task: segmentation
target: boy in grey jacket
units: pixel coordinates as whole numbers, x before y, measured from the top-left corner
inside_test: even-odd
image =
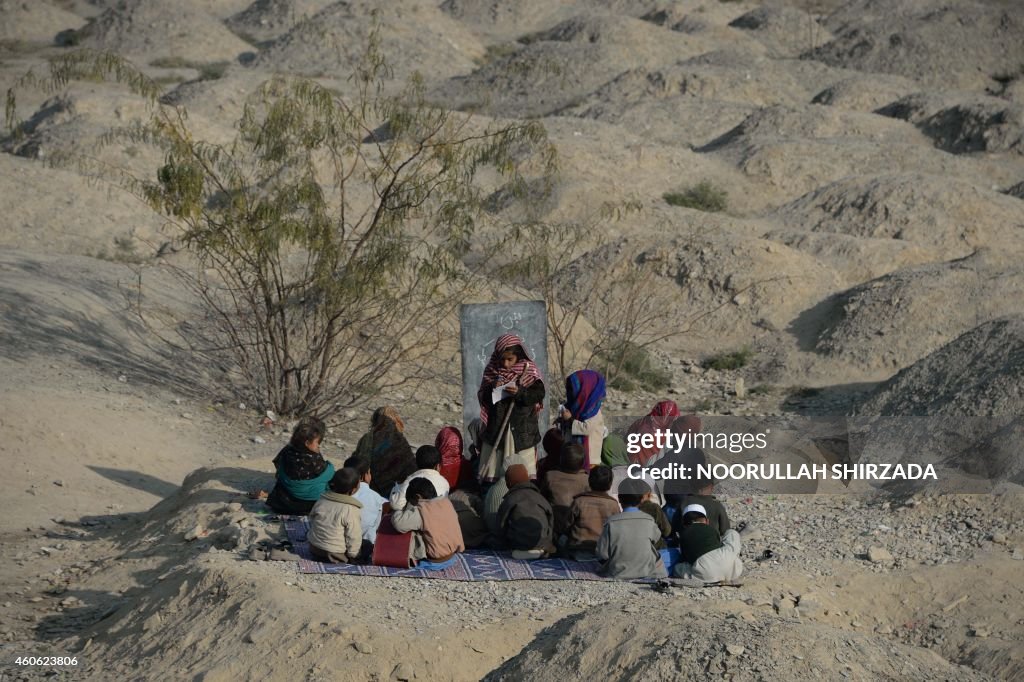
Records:
[[[655,546],[661,538],[661,532],[653,518],[638,508],[645,494],[650,492],[650,487],[643,480],[627,479],[619,486],[618,499],[624,511],[610,517],[605,524],[597,544],[596,554],[602,562],[602,572],[615,579],[660,578],[667,577],[667,571],[659,553]]]

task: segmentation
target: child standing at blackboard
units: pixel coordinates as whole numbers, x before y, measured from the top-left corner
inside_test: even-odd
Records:
[[[478,396],[481,409],[481,454],[478,475],[482,484],[489,484],[501,478],[507,468],[515,464],[524,464],[531,478],[536,478],[536,445],[541,439],[538,418],[545,395],[544,383],[536,365],[526,352],[521,338],[513,334],[505,334],[497,339],[489,361],[484,370]]]

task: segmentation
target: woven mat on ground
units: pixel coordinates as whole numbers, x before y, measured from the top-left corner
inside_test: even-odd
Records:
[[[428,578],[461,581],[554,580],[581,580],[604,581],[609,579],[596,573],[599,565],[597,561],[579,562],[560,559],[550,559],[530,561],[512,559],[509,553],[503,553],[490,550],[471,550],[456,555],[456,560],[450,567],[440,570],[404,569],[362,565],[331,564],[319,562],[311,556],[306,538],[308,523],[304,516],[285,519],[285,528],[295,551],[300,556],[299,567],[301,573],[357,575],[385,577]]]

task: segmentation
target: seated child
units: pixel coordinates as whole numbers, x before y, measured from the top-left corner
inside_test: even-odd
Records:
[[[369,486],[372,480],[370,461],[361,455],[354,455],[345,460],[345,467],[355,469],[359,477],[359,488],[353,496],[362,503],[363,507],[361,517],[361,522],[363,539],[372,544],[376,542],[377,531],[380,524],[383,505],[388,501]]]
[[[462,490],[455,490],[450,493],[448,497],[456,511],[465,546],[469,549],[477,548],[485,544],[488,538],[488,528],[483,517],[483,501],[478,495]]]
[[[551,504],[554,515],[554,537],[557,538],[566,533],[569,525],[570,508],[575,497],[589,490],[588,474],[582,470],[586,455],[581,444],[571,444],[563,447],[561,451],[559,469],[548,470],[540,486],[541,492]]]
[[[554,546],[552,542],[553,520],[553,512],[550,505],[537,488],[529,479],[529,472],[523,464],[514,464],[505,471],[504,477],[508,490],[498,511],[498,522],[502,531],[501,544],[513,551],[513,557],[523,559],[538,558],[554,552]]]
[[[742,574],[743,569],[740,557],[741,549],[741,536],[734,530],[728,530],[721,538],[715,527],[710,525],[705,508],[698,504],[692,504],[682,509],[682,530],[680,534],[680,560],[674,570],[676,577],[687,578],[695,578],[709,582],[738,579]]]
[[[682,529],[682,515],[681,510],[692,504],[701,505],[705,510],[709,525],[717,530],[721,537],[731,528],[730,520],[723,504],[713,496],[715,483],[713,479],[700,478],[693,482],[693,487],[688,490],[682,490],[680,495],[676,498],[677,504],[677,511],[674,515],[672,521],[674,533],[678,535]],[[702,450],[694,448],[699,457],[706,459]]]
[[[362,504],[353,496],[359,486],[359,476],[356,470],[346,467],[336,472],[329,482],[329,490],[322,494],[309,513],[309,529],[307,537],[312,555],[319,560],[332,563],[354,563],[361,553],[363,541],[360,520]]]
[[[465,547],[457,514],[450,500],[446,497],[438,497],[431,481],[423,477],[410,480],[405,492],[407,503],[405,507],[391,514],[391,523],[395,530],[400,533],[412,531],[413,535],[410,551],[410,558],[415,562],[425,559],[435,562],[444,562],[451,558],[455,553],[464,551]]]
[[[500,547],[502,543],[501,539],[503,534],[498,515],[498,511],[508,490],[504,477],[497,480],[487,488],[483,501],[483,517],[489,532],[489,543],[496,547]]]
[[[649,514],[638,509],[645,496],[650,496],[650,486],[641,480],[628,479],[620,485],[618,496],[623,510],[611,516],[604,526],[596,547],[596,555],[602,562],[601,572],[615,579],[661,578],[668,576],[656,543],[662,539],[662,533]]]
[[[289,442],[273,460],[276,472],[275,484],[266,499],[266,504],[278,514],[305,515],[309,513],[322,494],[329,489],[328,483],[335,473],[334,465],[323,457],[320,446],[327,427],[321,418],[308,417],[301,420],[296,426]]]
[[[436,492],[436,496],[445,497],[449,494],[450,487],[448,482],[440,472],[442,457],[440,451],[432,445],[424,445],[417,449],[415,454],[417,469],[400,484],[395,484],[390,495],[390,502],[392,510],[400,510],[406,506],[406,491],[410,482],[417,478],[425,478],[431,482]]]
[[[613,473],[610,467],[599,465],[590,470],[588,478],[590,490],[574,497],[570,510],[569,524],[565,549],[570,556],[578,561],[592,559],[597,543],[607,519],[620,511],[619,503],[607,493],[612,484]]]
[[[667,547],[666,540],[672,536],[673,532],[673,528],[661,506],[652,500],[652,492],[649,486],[644,481],[640,480],[645,490],[643,494],[642,500],[638,506],[639,510],[651,516],[655,522],[660,532],[660,537],[655,547],[660,550]],[[620,485],[619,492],[619,499],[621,504],[623,488]]]

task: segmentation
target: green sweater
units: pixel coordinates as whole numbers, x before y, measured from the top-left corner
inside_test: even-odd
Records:
[[[722,547],[721,539],[716,529],[709,525],[700,523],[695,523],[688,526],[683,526],[680,536],[680,560],[689,564],[693,564],[706,553]]]
[[[309,501],[315,501],[319,499],[320,495],[326,491],[329,481],[333,478],[335,471],[334,465],[327,461],[327,466],[321,474],[315,478],[306,480],[296,480],[288,478],[284,473],[283,467],[279,466],[277,470],[277,480],[292,497],[298,500]]]

